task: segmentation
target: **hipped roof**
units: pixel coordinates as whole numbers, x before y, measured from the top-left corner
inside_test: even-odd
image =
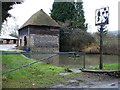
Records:
[[[34,14],[24,23],[20,29],[21,29],[29,25],[33,25],[42,26],[47,26],[56,27],[60,27],[60,25],[54,20],[49,16],[41,9],[42,10],[40,10]]]

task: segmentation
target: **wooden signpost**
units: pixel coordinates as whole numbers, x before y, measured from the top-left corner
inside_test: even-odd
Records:
[[[100,26],[100,61],[99,68],[102,69],[103,69],[103,36],[104,26],[108,24],[109,24],[109,7],[103,7],[105,8],[96,9],[95,14],[95,26]]]

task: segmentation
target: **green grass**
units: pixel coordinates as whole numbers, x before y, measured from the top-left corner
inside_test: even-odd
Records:
[[[116,64],[104,64],[103,66],[103,70],[118,70],[120,67],[120,66],[117,62]],[[99,70],[99,66],[93,66],[95,67],[91,67],[88,69]]]
[[[8,74],[3,75],[2,79],[3,83],[3,88],[35,88],[46,87],[50,85],[54,84],[61,81],[62,82],[63,77],[59,75],[60,72],[64,72],[65,69],[60,67],[49,65],[42,62],[38,62],[40,63],[37,63],[33,65],[26,67],[10,73]],[[32,59],[26,59],[23,55],[19,54],[15,54],[13,55],[2,55],[2,66],[3,72],[16,68],[22,65],[30,63],[36,61]]]

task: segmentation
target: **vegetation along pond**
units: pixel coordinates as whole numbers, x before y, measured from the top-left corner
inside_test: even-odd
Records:
[[[84,56],[83,55],[77,56],[79,55],[75,55],[67,54],[69,55],[65,54],[67,55],[59,55],[52,58],[48,60],[43,61],[49,64],[52,64],[58,66],[60,66],[68,68],[83,68]],[[100,58],[99,54],[93,54],[95,55],[90,54],[89,55],[85,55],[85,62],[86,68],[90,66],[100,65],[99,64],[99,60],[100,62],[99,56]],[[103,60],[104,64],[111,64],[118,63],[118,55],[103,55]],[[37,55],[30,55],[30,58],[33,58],[39,60],[42,58],[44,58],[51,55],[52,54],[43,55],[45,54],[39,55],[41,54]]]

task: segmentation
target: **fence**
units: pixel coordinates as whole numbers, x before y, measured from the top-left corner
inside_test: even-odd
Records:
[[[83,63],[82,68],[85,68],[85,53],[83,52],[39,52],[41,51],[33,52],[29,52],[28,50],[25,52],[2,52],[3,55],[7,55],[7,54],[11,55],[18,54],[22,54],[26,56],[26,58],[31,58],[31,54],[32,56],[36,55],[40,56],[39,59],[38,61],[38,59],[34,62],[23,65],[19,67],[17,67],[13,69],[3,72],[1,75],[7,74],[20,69],[23,68],[27,67],[28,66],[32,65],[39,62],[40,61],[46,61],[50,59],[56,57],[54,56],[67,55],[72,55],[72,58],[75,58],[82,55],[83,57],[82,63],[83,61],[82,65]],[[55,59],[57,58],[55,58],[54,62],[55,61],[60,58]],[[42,56],[44,55],[46,56],[41,58],[41,56]],[[69,63],[68,59],[67,62],[68,63]]]

